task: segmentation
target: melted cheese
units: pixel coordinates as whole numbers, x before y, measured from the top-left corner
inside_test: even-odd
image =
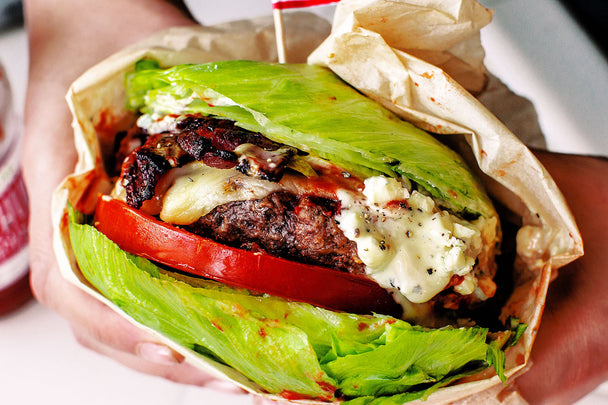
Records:
[[[283,189],[278,184],[244,175],[235,169],[220,169],[207,166],[202,162],[192,162],[182,167],[173,169],[167,175],[172,177],[172,184],[164,195],[160,218],[166,222],[183,225],[191,224],[218,206],[233,201],[240,201],[264,198],[271,193]]]
[[[465,281],[455,289],[462,294],[470,294],[477,288],[476,280],[471,272],[482,249],[482,237],[478,224],[462,220],[438,208],[432,198],[416,191],[410,193],[408,185],[391,178],[373,177],[366,180],[363,197],[344,191],[338,193],[342,208],[336,220],[347,238],[357,243],[358,256],[366,264],[368,275],[384,288],[391,289],[414,303],[424,303],[446,288],[453,275],[463,276]],[[401,205],[389,202],[406,201]]]

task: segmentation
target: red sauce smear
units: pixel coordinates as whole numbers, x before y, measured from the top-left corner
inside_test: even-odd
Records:
[[[363,190],[364,186],[363,181],[354,175],[344,171],[336,166],[328,164],[328,165],[319,166],[315,165],[314,168],[319,175],[318,177],[307,177],[298,174],[292,175],[286,175],[278,182],[289,191],[299,195],[313,195],[331,199],[337,199],[336,194],[337,190],[344,189],[355,191],[355,192]]]
[[[391,209],[396,209],[401,208],[405,209],[409,208],[409,204],[408,204],[407,200],[393,200],[386,203],[386,208]]]
[[[220,324],[216,321],[212,321],[211,323],[214,327],[223,332],[223,329]]]
[[[295,392],[287,390],[283,390],[280,394],[281,397],[289,401],[298,400],[320,400],[330,402],[333,398],[333,396],[322,396],[316,397]]]
[[[450,288],[451,287],[459,285],[464,281],[464,278],[465,277],[454,274],[451,278],[448,284],[445,288],[446,289]]]
[[[325,391],[333,394],[335,391],[337,387],[336,387],[329,383],[324,381],[316,381],[316,382],[319,386],[319,387]]]

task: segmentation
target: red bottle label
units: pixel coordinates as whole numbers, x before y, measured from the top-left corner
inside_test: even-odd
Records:
[[[4,190],[0,190],[0,291],[4,288],[12,284],[26,273],[28,269],[27,251],[28,239],[28,212],[27,195],[23,180],[20,172],[17,171]]]
[[[0,264],[15,254],[27,244],[28,238],[27,230],[28,226],[27,196],[21,173],[18,173],[0,197]]]
[[[14,115],[11,106],[11,97],[10,88],[0,65],[0,316],[10,313],[28,301],[32,296],[29,286],[28,273],[29,266],[28,243],[28,200],[26,191],[19,167],[19,142],[21,130],[20,120]]]

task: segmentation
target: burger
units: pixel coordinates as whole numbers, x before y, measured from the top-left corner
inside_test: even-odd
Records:
[[[452,310],[494,296],[495,253],[500,232],[497,216],[488,197],[466,167],[464,161],[425,132],[407,124],[339,80],[329,70],[309,65],[280,65],[246,61],[231,61],[200,65],[180,65],[164,71],[155,63],[143,60],[128,79],[129,107],[141,114],[133,128],[115,137],[114,172],[109,175],[118,179],[109,199],[101,199],[96,227],[119,244],[127,250],[184,271],[224,281],[238,286],[345,311],[393,313],[396,302],[422,304],[434,299]],[[193,239],[197,253],[189,252],[181,257],[165,251],[169,242],[152,237],[137,238],[125,237],[124,226],[117,219],[127,207],[206,240]],[[234,261],[223,266],[214,259],[229,254]],[[127,203],[119,209],[108,208],[115,200]],[[233,268],[242,268],[243,274],[231,275]],[[176,250],[184,251],[186,242],[180,241]],[[142,215],[133,225],[146,221]],[[204,251],[208,245],[219,251]],[[331,291],[325,299],[321,290]],[[332,288],[320,288],[330,282]]]
[[[289,399],[372,401],[376,397],[398,402],[425,397],[438,388],[492,366],[504,380],[504,348],[515,343],[525,327],[516,323],[491,331],[475,324],[459,315],[488,301],[495,293],[496,254],[501,232],[497,213],[483,188],[462,159],[430,134],[407,123],[340,80],[329,69],[305,64],[287,65],[241,60],[161,67],[156,60],[143,59],[126,78],[127,105],[137,119],[132,127],[117,133],[103,166],[112,190],[99,196],[92,216],[73,211],[70,227],[71,244],[82,275],[100,292],[137,320],[195,351],[235,369],[267,391]]]
[[[440,120],[424,127],[420,119],[409,122],[362,93],[330,69],[309,64],[277,64],[242,59],[214,61],[207,46],[218,47],[220,34],[192,28],[172,31],[155,40],[119,53],[91,69],[72,85],[68,98],[73,114],[79,164],[57,191],[54,202],[55,246],[63,276],[185,357],[185,361],[257,394],[304,403],[399,404],[419,399],[444,404],[497,387],[525,366],[542,309],[552,268],[571,260],[577,251],[568,244],[577,233],[550,182],[522,145],[503,133],[501,125],[463,90],[455,86],[446,90],[457,103],[466,98],[469,115],[481,122],[473,149],[480,157],[474,160],[448,136],[434,132]],[[501,167],[490,146],[499,144],[506,159],[516,153],[519,159]],[[443,93],[432,96],[447,109],[450,99]],[[436,85],[442,76],[423,74],[426,81]],[[535,169],[524,179],[517,170],[522,167]],[[451,124],[466,131],[460,120],[450,117]],[[547,189],[533,190],[530,178]],[[500,173],[492,180],[480,170]]]

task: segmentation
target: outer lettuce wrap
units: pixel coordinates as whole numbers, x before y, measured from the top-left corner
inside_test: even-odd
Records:
[[[194,29],[163,34],[113,57],[92,69],[74,84],[68,98],[75,116],[76,142],[81,158],[75,174],[57,192],[54,207],[57,234],[56,247],[62,270],[67,278],[124,315],[138,326],[148,329],[162,341],[181,353],[193,364],[259,394],[271,392],[294,400],[309,398],[334,400],[336,392],[354,403],[402,403],[420,398],[435,402],[452,402],[500,384],[500,379],[517,372],[525,365],[537,326],[551,270],[551,260],[542,263],[518,260],[514,273],[514,289],[512,297],[505,306],[504,315],[516,316],[529,326],[516,346],[507,350],[506,358],[501,350],[520,337],[524,329],[513,323],[510,333],[489,334],[486,328],[453,328],[431,331],[385,316],[372,317],[333,312],[276,298],[251,295],[244,291],[184,277],[178,282],[150,262],[125,254],[90,226],[86,214],[93,213],[97,192],[109,192],[110,184],[104,174],[104,156],[117,130],[128,128],[136,116],[125,107],[127,100],[123,82],[126,73],[133,70],[138,59],[152,58],[164,66],[211,60],[208,37],[221,42],[224,35]],[[493,209],[487,198],[465,174],[457,176],[456,185],[463,184],[453,196],[451,181],[424,174],[426,164],[446,159],[419,159],[409,163],[382,160],[393,148],[391,144],[379,145],[379,154],[361,155],[361,144],[338,145],[339,155],[313,142],[315,152],[351,165],[349,169],[359,173],[402,174],[424,184],[427,190],[443,200],[455,211],[493,215]],[[214,114],[235,113],[247,125],[260,126],[260,120],[251,119],[252,105],[238,101],[246,108],[223,108],[214,103]],[[507,199],[500,202],[517,207],[521,202],[512,198],[513,193],[523,196],[535,180],[500,191],[501,186],[493,185]],[[561,211],[561,199],[542,170],[537,171],[538,178],[549,185],[546,197]],[[272,126],[276,137],[290,136],[282,129],[290,117],[280,117]],[[576,249],[555,251],[563,264],[580,253]],[[422,141],[423,157],[433,153],[434,141]],[[454,173],[459,173],[463,164],[459,158],[452,158]],[[68,201],[84,216],[74,211],[67,222]],[[130,302],[129,291],[140,296],[137,306]],[[465,91],[454,86],[456,104]],[[541,234],[549,232],[542,225],[536,228]],[[492,124],[504,132],[498,123],[490,120]],[[473,103],[473,110],[483,110]],[[483,162],[491,169],[493,162]],[[519,175],[504,168],[509,175]],[[341,143],[339,136],[331,142]],[[129,99],[138,105],[137,97]],[[172,103],[169,96],[162,101]],[[526,250],[524,240],[520,250]],[[495,366],[481,373],[489,365]]]

